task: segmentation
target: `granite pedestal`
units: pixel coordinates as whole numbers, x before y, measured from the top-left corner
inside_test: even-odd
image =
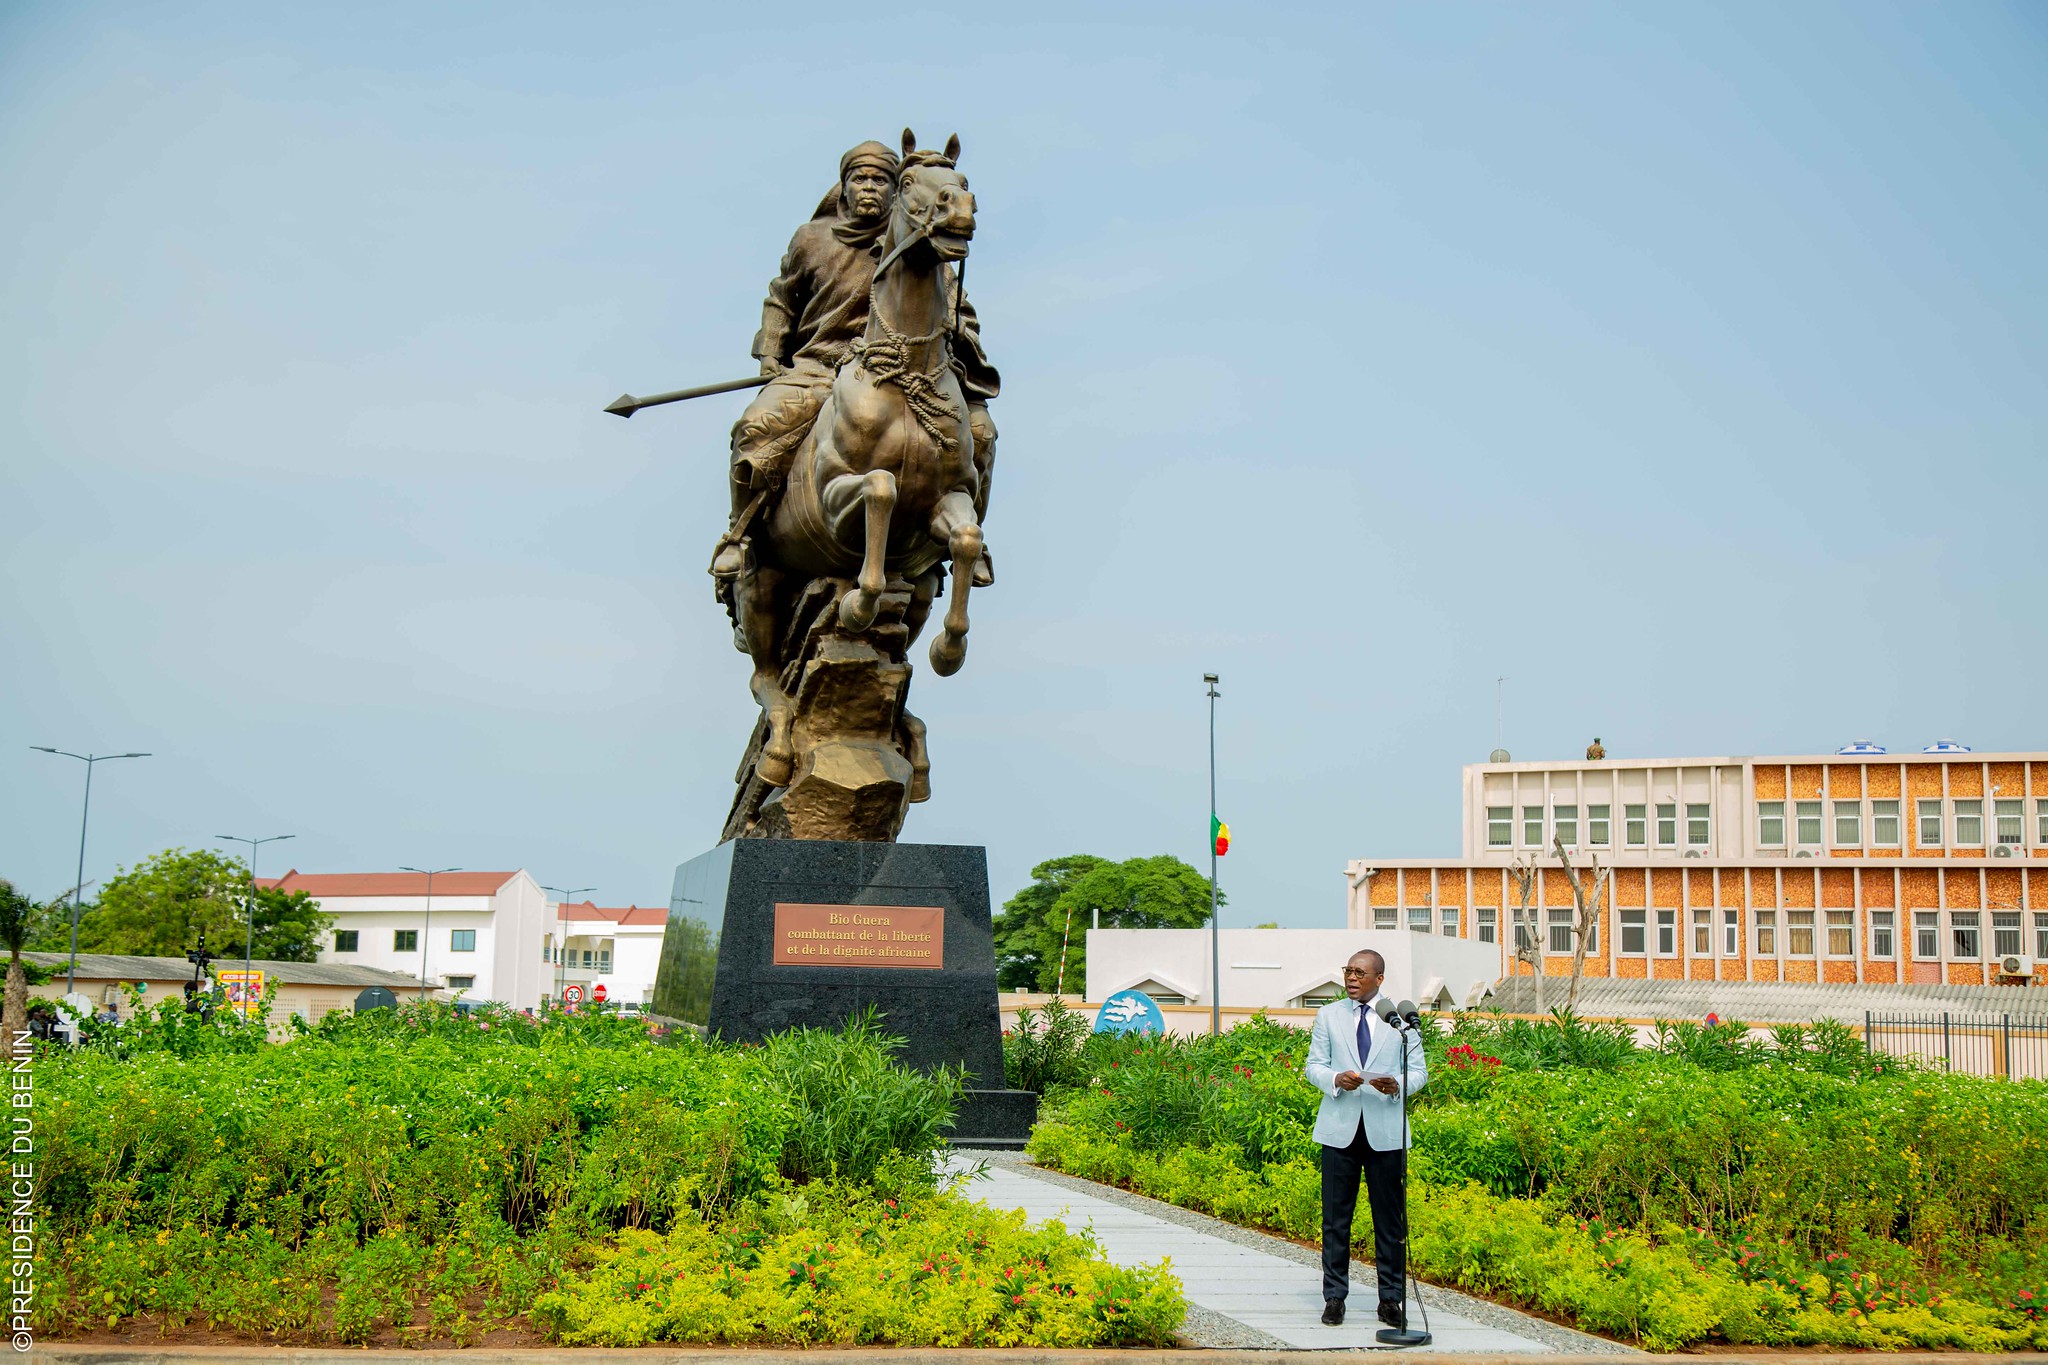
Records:
[[[908,1040],[900,1060],[919,1067],[963,1065],[970,1077],[952,1138],[962,1145],[1021,1147],[1036,1116],[1036,1095],[1005,1089],[985,850],[980,847],[771,839],[736,839],[678,866],[651,1010],[656,1017],[700,1027],[730,1042],[752,1042],[796,1025],[836,1027],[870,1004],[882,1014],[885,1029]],[[873,926],[914,920],[929,938],[897,948],[881,940],[919,938]]]

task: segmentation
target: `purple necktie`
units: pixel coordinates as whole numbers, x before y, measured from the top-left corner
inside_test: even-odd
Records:
[[[1357,1032],[1357,1052],[1362,1069],[1364,1065],[1370,1050],[1370,1031],[1369,1024],[1370,1012],[1367,1006],[1361,1002],[1358,1013]]]

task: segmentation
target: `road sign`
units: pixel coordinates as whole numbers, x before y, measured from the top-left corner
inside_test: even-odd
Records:
[[[604,983],[599,983],[594,986],[593,999],[599,1003],[603,1003],[607,997],[607,988]]]
[[[579,984],[567,984],[563,989],[562,998],[564,1003],[572,1005],[581,1003],[583,996],[583,987]]]

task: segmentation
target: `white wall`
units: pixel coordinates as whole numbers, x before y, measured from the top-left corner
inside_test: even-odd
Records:
[[[1413,932],[1339,929],[1228,929],[1221,931],[1221,1002],[1229,1006],[1286,1007],[1308,992],[1341,993],[1341,970],[1352,953],[1369,948],[1380,952],[1387,962],[1386,995],[1423,1001],[1427,992],[1448,991],[1451,1005],[1460,1008],[1499,978],[1498,945]],[[1209,930],[1094,929],[1087,933],[1087,998],[1093,1002],[1150,980],[1203,1006],[1209,1004],[1211,977]]]
[[[490,897],[434,895],[430,909],[425,896],[328,897],[318,903],[335,921],[315,959],[320,962],[362,965],[419,975],[423,958],[418,950],[400,953],[393,948],[395,930],[424,930],[426,937],[425,975],[436,987],[445,987],[448,976],[473,976],[474,985],[460,988],[469,999],[498,1001],[517,1009],[538,1008],[549,969],[540,960],[548,910],[545,894],[527,873],[520,871]],[[356,930],[359,948],[353,953],[336,952],[332,932]],[[452,934],[457,929],[475,931],[475,950],[459,953],[452,948]]]

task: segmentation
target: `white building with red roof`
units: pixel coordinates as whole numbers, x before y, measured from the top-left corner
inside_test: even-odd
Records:
[[[562,1000],[564,988],[576,984],[583,1002],[594,1000],[597,986],[604,985],[606,1003],[642,1007],[651,1000],[668,916],[668,907],[601,907],[587,901],[556,905],[557,931],[547,948],[552,974],[547,993],[551,999]]]
[[[438,873],[433,877],[430,900],[426,875],[407,872],[311,874],[293,871],[262,884],[308,893],[334,921],[316,960],[323,963],[350,964],[412,974],[427,981],[439,994],[494,1001],[519,1009],[536,1009],[553,984],[548,956],[557,940],[546,895],[527,871]]]

